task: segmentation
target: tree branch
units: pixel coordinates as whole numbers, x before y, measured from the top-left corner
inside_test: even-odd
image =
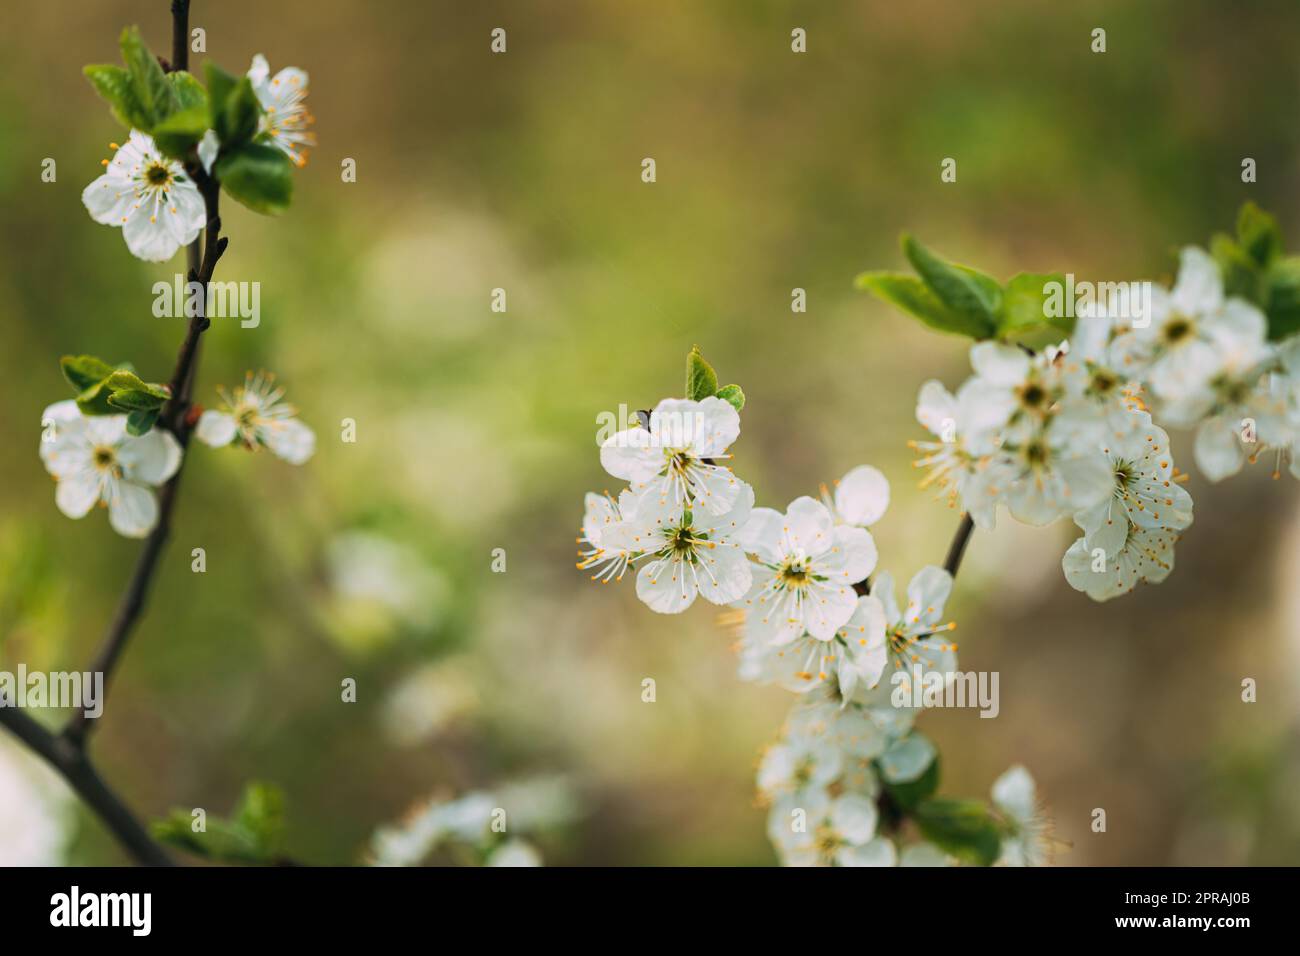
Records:
[[[943,566],[946,571],[955,578],[957,574],[974,527],[973,521],[969,513],[964,513],[951,543]]]
[[[190,0],[172,0],[171,9],[173,20],[172,49],[172,57],[171,64],[174,70],[188,71],[188,54],[189,50],[188,23],[188,16]]]

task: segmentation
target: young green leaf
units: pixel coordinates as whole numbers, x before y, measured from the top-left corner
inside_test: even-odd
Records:
[[[996,318],[1000,303],[1001,287],[995,279],[977,270],[948,262],[937,256],[912,236],[904,234],[902,241],[904,254],[928,287],[944,305],[970,319],[979,326],[988,330],[982,337],[989,337],[996,328]]]
[[[118,370],[114,367],[96,357],[88,355],[64,356],[60,359],[60,368],[66,380],[79,392],[83,391],[102,382]]]
[[[185,70],[176,70],[166,75],[167,80],[172,87],[176,100],[178,110],[188,110],[197,107],[208,109],[208,97],[207,92],[195,76]]]
[[[992,324],[972,318],[948,307],[917,277],[901,273],[881,272],[868,272],[858,276],[855,283],[857,287],[917,318],[927,325],[940,331],[981,339],[990,337],[994,330]]]
[[[126,427],[128,434],[137,437],[142,436],[150,431],[156,422],[160,414],[160,409],[132,411],[128,415]]]
[[[1288,257],[1274,262],[1266,277],[1268,338],[1273,341],[1284,339],[1300,331],[1300,257]]]
[[[84,415],[93,416],[120,414],[120,410],[116,409],[109,404],[109,398],[113,392],[107,387],[106,380],[88,387],[77,395],[76,402],[78,408]]]
[[[92,64],[83,68],[83,72],[99,96],[108,103],[112,114],[117,121],[128,129],[147,129],[151,119],[146,113],[135,92],[129,72],[124,67],[108,64]]]
[[[272,147],[248,142],[227,154],[223,140],[223,152],[213,170],[220,183],[233,198],[254,211],[265,214],[277,214],[289,206],[292,193],[292,164],[283,152]]]
[[[251,863],[272,863],[279,855],[282,838],[284,809],[283,797],[278,789],[265,784],[250,783],[230,819],[209,816],[206,821],[206,832],[195,832],[192,813],[184,810],[174,810],[164,819],[154,822],[151,827],[154,836],[161,841],[217,862]]]
[[[1247,201],[1240,209],[1237,222],[1237,240],[1243,252],[1259,266],[1266,267],[1282,254],[1283,248],[1282,234],[1275,218],[1262,210],[1255,203]]]
[[[1074,309],[1066,309],[1063,300],[1059,304],[1061,308],[1053,308],[1052,288],[1059,290],[1056,294],[1063,299],[1065,283],[1064,275],[1058,274],[1019,273],[1008,281],[1003,291],[997,321],[997,331],[1000,336],[1026,331],[1047,323],[1069,334],[1074,324],[1073,318],[1064,314]]]
[[[240,78],[225,102],[223,112],[223,124],[225,132],[221,137],[222,144],[235,148],[252,140],[258,128],[261,107],[248,76]]]
[[[269,784],[254,782],[247,786],[234,814],[235,822],[253,835],[258,844],[270,852],[278,850],[284,826],[285,806],[284,795],[280,789]]]
[[[735,384],[731,384],[718,389],[716,396],[730,403],[735,407],[737,411],[742,411],[745,404],[745,396],[743,391],[739,385]]]
[[[209,61],[204,66],[208,90],[209,114],[209,124],[217,133],[222,142],[226,141],[228,131],[225,124],[225,111],[226,103],[238,82],[236,77]]]
[[[208,128],[208,111],[205,104],[177,111],[154,127],[153,136],[159,148],[168,156],[183,159],[191,148],[197,144]]]
[[[129,389],[123,389],[111,392],[107,400],[109,405],[122,412],[145,411],[159,410],[167,400],[145,391]]]
[[[120,46],[123,60],[131,77],[132,86],[148,122],[142,131],[150,132],[154,126],[175,111],[177,104],[176,96],[172,86],[167,80],[157,59],[144,43],[137,27],[126,27],[120,36]]]
[[[1211,240],[1210,251],[1218,266],[1222,277],[1226,296],[1243,298],[1258,305],[1263,305],[1263,276],[1257,263],[1236,241],[1224,234],[1216,234]]]
[[[163,400],[170,398],[170,390],[165,386],[147,383],[132,371],[120,368],[113,371],[107,381],[108,387],[115,392],[120,391],[139,391]]]
[[[912,816],[921,832],[929,841],[964,861],[976,865],[989,866],[996,862],[1000,852],[1001,832],[985,804],[975,800],[929,799],[921,802],[913,809]]]
[[[691,400],[699,401],[717,394],[718,388],[718,380],[715,372],[711,365],[704,359],[698,347],[694,346],[688,355],[686,374],[686,397]]]

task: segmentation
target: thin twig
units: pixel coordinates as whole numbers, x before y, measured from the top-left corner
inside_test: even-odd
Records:
[[[955,578],[963,558],[968,543],[974,528],[974,523],[969,513],[964,513],[951,543],[943,566],[946,571]]]

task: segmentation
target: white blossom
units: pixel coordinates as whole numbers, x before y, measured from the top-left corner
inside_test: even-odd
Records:
[[[312,429],[297,419],[297,411],[293,406],[283,402],[284,389],[276,385],[272,374],[247,372],[244,385],[236,388],[232,394],[219,390],[222,401],[220,408],[205,410],[200,417],[195,432],[196,438],[213,447],[222,447],[236,443],[250,451],[265,447],[278,457],[292,464],[301,465],[311,458],[315,449],[315,435]]]
[[[719,515],[731,510],[739,496],[742,484],[728,468],[716,463],[729,458],[727,450],[740,434],[739,414],[731,404],[714,396],[700,401],[665,399],[650,413],[648,428],[637,427],[616,433],[603,443],[600,454],[602,466],[613,476],[631,482],[640,495],[662,498],[664,504]]]
[[[742,604],[751,613],[746,625],[771,644],[789,643],[806,632],[818,640],[829,641],[852,615],[858,599],[852,585],[865,579],[876,566],[877,552],[873,537],[863,528],[835,524],[829,508],[806,495],[793,501],[784,515],[770,508],[755,508],[741,536],[741,544],[758,559],[753,575],[753,587]]]
[[[674,614],[686,610],[699,594],[712,603],[725,605],[739,600],[752,585],[751,566],[736,538],[750,517],[753,501],[753,489],[739,481],[731,510],[716,515],[703,508],[685,507],[668,497],[651,493],[637,498],[634,514],[600,533],[603,548],[635,555],[642,563],[637,576],[637,596],[655,612]]]
[[[1001,853],[997,865],[1014,866],[1041,866],[1050,862],[1052,849],[1051,826],[1038,803],[1034,781],[1025,767],[1016,765],[1003,773],[992,785],[992,800],[995,807],[1001,812],[1006,829],[1001,841]]]
[[[81,197],[92,218],[99,223],[121,228],[129,251],[141,260],[159,262],[170,260],[180,248],[194,242],[206,222],[206,207],[199,190],[178,161],[164,156],[148,134],[132,130],[125,145],[110,144],[115,151],[113,159],[104,161],[105,172],[85,188]]]
[[[315,136],[307,128],[315,121],[304,103],[308,92],[308,73],[295,67],[285,67],[272,77],[268,63],[263,55],[257,54],[253,59],[247,75],[264,112],[260,119],[259,134],[285,153],[296,166],[305,166],[308,156],[307,147],[315,146]]]
[[[157,426],[138,438],[127,433],[127,415],[85,416],[71,399],[48,406],[41,417],[44,430],[39,452],[46,469],[57,481],[55,498],[58,509],[70,518],[82,518],[98,503],[108,508],[110,525],[123,536],[138,538],[148,535],[158,521],[158,504],[153,489],[169,480],[181,466],[181,447],[171,433]]]

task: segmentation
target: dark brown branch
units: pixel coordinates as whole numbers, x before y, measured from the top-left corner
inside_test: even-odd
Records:
[[[974,527],[974,523],[969,513],[964,513],[962,517],[956,532],[953,538],[943,565],[944,569],[955,578],[957,574]]]
[[[172,43],[172,56],[171,65],[174,70],[188,71],[189,38],[188,33],[188,15],[190,0],[172,0],[171,6],[173,30]]]

